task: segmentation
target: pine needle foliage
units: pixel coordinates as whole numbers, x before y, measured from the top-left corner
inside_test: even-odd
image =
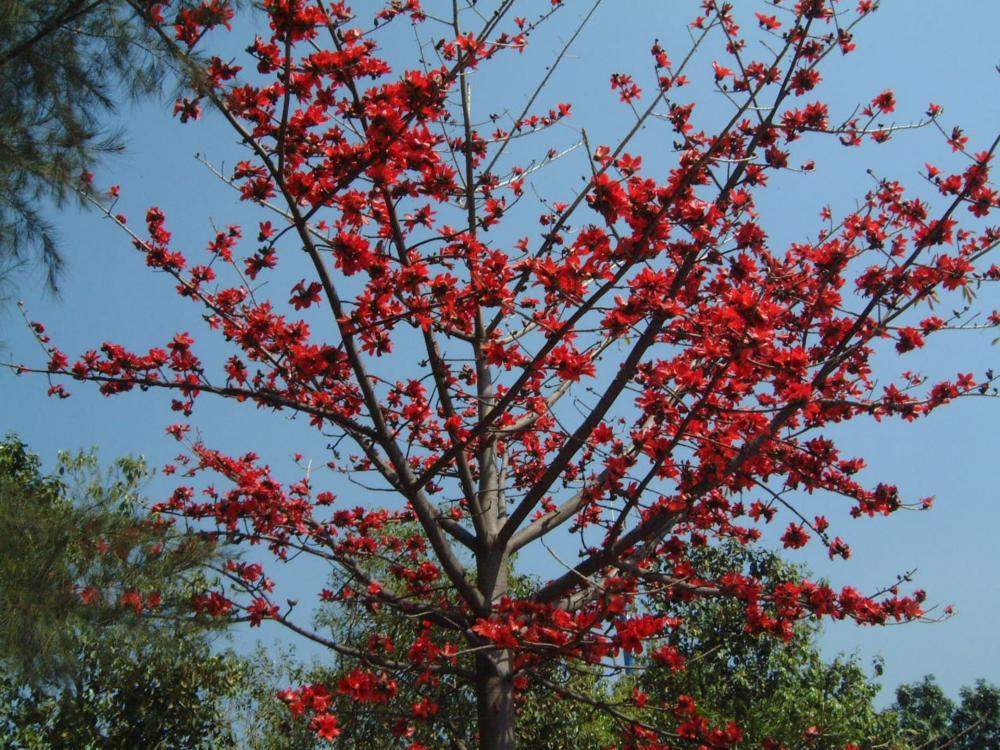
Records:
[[[56,292],[64,260],[51,212],[73,200],[90,186],[82,176],[94,169],[103,156],[123,149],[122,132],[105,127],[121,102],[158,92],[166,67],[166,57],[155,49],[152,36],[127,4],[119,0],[0,0],[0,270],[5,278],[13,268],[37,259],[45,270],[48,288]]]

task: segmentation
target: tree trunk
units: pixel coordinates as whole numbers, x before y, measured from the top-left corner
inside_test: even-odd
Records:
[[[478,655],[476,661],[476,683],[479,737],[479,750],[516,750],[515,712],[511,666],[511,657],[509,651],[497,651],[492,653]]]

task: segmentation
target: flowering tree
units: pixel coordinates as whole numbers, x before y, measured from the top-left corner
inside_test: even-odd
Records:
[[[905,505],[894,485],[859,483],[863,459],[843,454],[827,428],[858,417],[915,419],[960,396],[991,392],[992,373],[928,382],[913,373],[875,385],[873,355],[902,356],[973,315],[974,290],[1000,273],[982,261],[999,239],[986,222],[999,203],[987,177],[997,141],[976,152],[960,128],[945,129],[933,104],[920,123],[891,125],[895,94],[874,89],[853,112],[837,113],[816,96],[825,66],[854,49],[854,28],[878,3],[775,0],[742,18],[732,4],[704,0],[686,51],[652,44],[649,76],[616,72],[609,81],[629,119],[616,143],[592,144],[582,129],[577,151],[533,147],[572,115],[570,103],[546,102],[548,82],[575,33],[525,103],[491,118],[472,106],[472,81],[502,59],[513,66],[535,29],[568,13],[561,3],[390,1],[376,13],[325,0],[264,0],[270,34],[250,41],[246,68],[211,54],[233,15],[224,0],[172,13],[167,4],[135,2],[196,82],[175,108],[182,122],[213,108],[247,148],[247,158],[221,176],[270,215],[257,229],[255,250],[238,253],[242,230],[235,225],[211,238],[208,261],[194,261],[174,245],[162,210],[150,208],[142,231],[108,208],[152,268],[172,277],[181,298],[202,308],[210,329],[233,350],[213,371],[187,332],[143,354],[108,342],[72,361],[34,324],[51,357],[46,372],[96,382],[104,393],[167,388],[185,419],[203,394],[306,416],[331,442],[329,487],[309,473],[286,485],[254,454],[234,458],[190,437],[187,422],[168,428],[187,447],[182,474],[221,476],[226,485],[181,485],[159,509],[209,526],[230,543],[265,544],[278,559],[309,554],[338,570],[338,586],[316,589],[324,602],[415,623],[402,643],[377,632],[364,647],[328,638],[278,601],[260,563],[234,560],[225,566],[230,586],[200,596],[197,607],[210,615],[279,623],[357,663],[338,684],[297,686],[284,699],[324,739],[338,736],[332,694],[386,706],[401,744],[514,749],[519,693],[533,686],[604,712],[620,725],[627,747],[732,747],[741,741],[739,726],[713,726],[688,696],[664,696],[658,723],[551,679],[553,666],[613,669],[619,655],[644,652],[666,670],[684,667],[667,637],[685,622],[644,610],[638,603],[725,596],[741,603],[749,633],[789,640],[803,617],[829,617],[871,624],[922,617],[922,594],[891,587],[872,596],[807,580],[762,581],[750,570],[702,571],[690,550],[727,539],[750,545],[776,517],[787,549],[818,542],[845,559],[851,550],[807,501],[812,493],[841,496],[855,515],[890,514]],[[798,167],[803,140],[825,135],[853,148],[919,124],[937,129],[966,165],[954,173],[926,165],[923,194],[877,175],[853,213],[823,212],[814,239],[776,248],[755,208],[769,182]],[[563,567],[529,591],[513,586],[516,553],[544,546]],[[439,696],[466,689],[475,695],[478,737],[450,735]],[[687,77],[707,76],[729,109],[710,129],[695,116]],[[661,169],[633,153],[640,131],[657,126],[675,151]],[[575,182],[537,187],[536,170],[581,156]],[[390,67],[400,25],[412,24],[417,40],[413,57]],[[302,255],[308,259],[308,277],[288,280],[289,295],[263,296]],[[422,698],[398,706],[396,675],[417,672]],[[929,308],[953,294],[959,309],[940,318]],[[392,495],[385,508],[372,502],[376,491]],[[652,699],[637,690],[630,703],[642,707]]]

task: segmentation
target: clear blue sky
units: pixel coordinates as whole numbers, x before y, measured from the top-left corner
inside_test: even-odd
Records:
[[[917,424],[856,424],[842,434],[844,448],[869,460],[868,479],[895,481],[909,498],[936,496],[932,512],[853,522],[844,513],[830,519],[855,548],[854,559],[833,566],[810,552],[798,558],[835,581],[874,590],[913,568],[932,602],[955,605],[959,615],[941,624],[862,629],[847,624],[828,627],[823,643],[828,654],[857,651],[867,663],[878,654],[885,658],[884,684],[889,688],[932,672],[950,693],[980,676],[1000,683],[1000,649],[995,632],[1000,615],[1000,505],[997,488],[996,433],[1000,402],[977,400],[954,405]],[[1000,128],[1000,79],[993,67],[1000,62],[995,34],[1000,25],[1000,4],[992,0],[891,0],[856,33],[859,51],[825,66],[826,85],[819,94],[841,115],[890,86],[897,92],[899,122],[917,120],[931,101],[944,105],[946,125],[961,124],[982,149]],[[24,276],[20,290],[33,319],[44,321],[64,350],[72,355],[111,339],[138,348],[164,344],[178,330],[203,331],[196,309],[179,301],[167,279],[150,274],[125,237],[97,215],[70,211],[55,215],[69,260],[61,299],[43,294],[39,277]],[[170,103],[151,103],[128,111],[129,151],[97,174],[98,183],[122,185],[121,209],[137,222],[154,203],[163,207],[180,246],[203,248],[214,225],[253,224],[257,217],[193,158],[197,152],[230,165],[241,156],[228,130],[214,117],[189,127],[169,118]],[[586,127],[593,143],[611,142],[626,124],[627,113],[607,86],[610,72],[632,72],[641,85],[649,83],[647,50],[656,36],[675,60],[688,48],[683,23],[694,16],[697,3],[680,0],[608,0],[600,10],[540,100],[539,110],[563,100],[575,105],[570,125],[551,137],[566,146],[579,137],[571,127]],[[106,400],[85,384],[69,383],[73,398],[63,402],[46,398],[43,378],[14,376],[7,369],[0,372],[3,429],[14,430],[48,461],[59,450],[98,445],[105,457],[142,452],[158,466],[173,456],[177,445],[163,434],[163,426],[175,420],[163,395],[135,393]],[[867,188],[866,167],[911,184],[925,161],[956,164],[939,136],[929,131],[900,136],[883,147],[847,151],[819,141],[806,158],[816,158],[818,169],[811,177],[779,182],[761,208],[763,222],[775,244],[815,236],[817,211],[826,204],[848,210]],[[324,441],[302,422],[202,398],[193,422],[209,443],[235,452],[254,449],[280,468],[296,450],[322,461]],[[519,110],[526,88],[591,3],[573,0],[524,57],[484,70],[473,101],[479,115],[493,111],[493,95]],[[990,346],[991,334],[957,334],[906,365],[934,374],[1000,369],[1000,349]],[[11,304],[0,313],[4,360],[43,361]],[[660,129],[643,135],[641,152],[651,159],[670,157]],[[710,43],[691,76],[707,80],[719,47]],[[710,118],[726,106],[716,98],[699,97],[699,115]],[[756,3],[736,3],[748,25]],[[985,289],[982,304],[998,308],[995,290]],[[161,492],[170,484],[159,478],[150,491]],[[565,167],[578,175],[581,162]]]

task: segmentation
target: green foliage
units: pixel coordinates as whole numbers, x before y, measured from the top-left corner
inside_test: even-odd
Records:
[[[951,730],[954,741],[953,747],[957,750],[971,750],[985,748],[1000,747],[1000,688],[979,678],[972,687],[963,687],[960,692],[960,702],[952,717]]]
[[[233,655],[211,653],[207,640],[195,634],[162,630],[156,641],[127,627],[114,626],[99,632],[81,634],[77,639],[76,665],[65,676],[65,684],[59,688],[27,686],[10,671],[0,673],[0,745],[13,748],[157,748],[239,748],[230,724],[226,700],[243,686],[243,666]]]
[[[896,692],[896,701],[893,708],[898,718],[903,736],[909,747],[924,750],[978,750],[1000,747],[1000,687],[978,679],[973,686],[962,688],[957,705],[944,694],[931,675],[918,682],[900,686]]]
[[[935,682],[933,676],[926,676],[922,681],[898,687],[896,693],[896,700],[893,708],[899,717],[899,722],[905,741],[913,747],[924,746],[929,750],[936,739],[941,740],[950,736],[951,717],[955,710],[955,705]]]
[[[229,702],[229,717],[236,730],[243,750],[324,750],[330,746],[310,729],[305,721],[295,719],[284,702],[279,699],[279,693],[290,686],[313,682],[321,671],[318,666],[303,663],[296,658],[293,650],[268,649],[258,646],[257,652],[243,663],[244,680],[241,689]],[[345,746],[338,740],[337,748],[341,750]]]
[[[533,683],[520,696],[517,719],[518,735],[524,738],[524,746],[544,750],[578,750],[608,746],[620,735],[613,719],[593,704],[570,699],[543,684]],[[611,699],[612,686],[600,678],[599,670],[583,671],[578,667],[572,672],[563,665],[544,674],[548,682],[596,703],[608,703]]]
[[[10,437],[0,445],[0,537],[5,540],[6,552],[0,559],[0,652],[31,681],[50,681],[78,657],[77,637],[84,631],[117,623],[147,627],[149,610],[172,615],[187,612],[191,590],[201,582],[205,564],[214,559],[213,545],[197,536],[176,531],[171,524],[140,514],[140,493],[149,473],[139,459],[120,459],[107,472],[102,472],[95,454],[61,455],[55,475],[42,476],[38,461],[18,439]]]
[[[5,747],[142,748],[235,747],[225,702],[243,687],[242,664],[230,655],[212,653],[209,630],[189,616],[187,601],[215,552],[205,541],[142,514],[140,491],[149,474],[141,460],[123,459],[103,473],[94,454],[62,455],[53,476],[42,475],[38,458],[13,436],[0,444],[0,535],[5,547],[0,559],[0,745]]]
[[[650,705],[668,704],[682,693],[694,698],[701,713],[719,727],[735,720],[744,732],[746,747],[758,747],[768,738],[789,747],[803,746],[803,732],[812,729],[809,748],[834,750],[853,742],[863,748],[892,747],[897,734],[894,716],[876,711],[872,702],[881,687],[870,681],[855,659],[841,657],[826,663],[817,648],[818,625],[801,623],[795,638],[787,642],[775,637],[747,634],[741,603],[730,599],[703,598],[675,604],[666,614],[685,620],[672,644],[687,660],[684,670],[639,669],[622,687],[637,687],[650,696]],[[773,553],[734,545],[700,550],[697,567],[720,575],[731,570],[749,570],[765,584],[802,577],[802,573]],[[655,711],[646,720],[656,723]]]
[[[93,168],[102,155],[121,149],[120,134],[102,131],[98,123],[115,109],[124,92],[136,96],[156,91],[162,78],[164,57],[156,51],[155,41],[123,0],[0,0],[0,111],[0,259],[8,266],[25,261],[28,249],[35,250],[46,268],[49,286],[54,289],[62,262],[52,222],[46,215],[46,199],[61,205],[87,185],[80,183],[80,174]]]

